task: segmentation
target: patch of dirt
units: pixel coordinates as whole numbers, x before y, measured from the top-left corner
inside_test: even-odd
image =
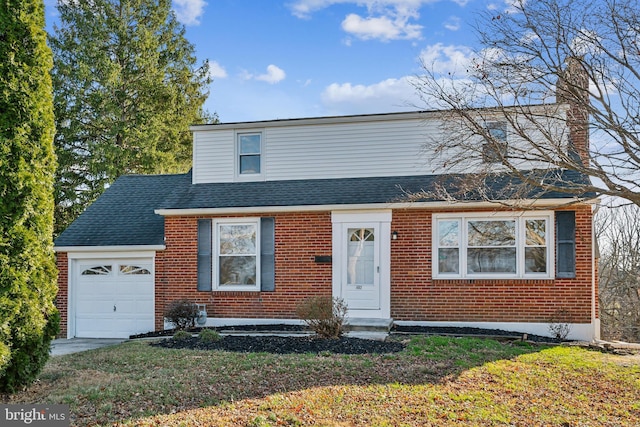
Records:
[[[197,337],[182,339],[167,339],[156,342],[150,345],[168,348],[210,350],[217,350],[248,353],[261,352],[280,354],[320,353],[355,354],[373,354],[401,352],[406,345],[399,342],[362,339],[350,337],[342,337],[338,339],[324,339],[308,336],[277,336],[269,335],[261,336],[227,335],[214,342],[203,342]]]

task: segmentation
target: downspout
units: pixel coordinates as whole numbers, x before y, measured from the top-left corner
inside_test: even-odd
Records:
[[[596,204],[593,209],[592,220],[592,298],[591,316],[593,328],[592,339],[597,341],[601,339],[600,331],[601,327],[600,319],[597,315],[597,300],[599,297],[597,290],[598,278],[597,273],[599,258],[600,258],[599,249],[595,227],[595,217],[600,208],[600,204]]]

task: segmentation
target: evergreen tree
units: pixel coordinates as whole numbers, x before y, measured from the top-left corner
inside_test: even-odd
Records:
[[[44,5],[42,0],[5,0],[0,3],[0,390],[10,392],[33,381],[48,359],[50,342],[58,330],[58,314],[53,302],[57,291],[52,239],[53,219],[53,182],[55,170],[52,86],[49,72],[52,66],[51,50],[47,47],[44,26]]]
[[[184,26],[179,23],[171,9],[171,0],[60,0],[57,6],[60,16],[60,26],[56,27],[50,41],[54,56],[53,80],[57,133],[55,144],[59,164],[56,183],[56,233],[60,232],[120,175],[131,173],[167,173],[187,171],[191,158],[191,135],[188,126],[205,120],[202,106],[208,95],[209,67],[207,61],[198,66],[193,45],[186,40]]]

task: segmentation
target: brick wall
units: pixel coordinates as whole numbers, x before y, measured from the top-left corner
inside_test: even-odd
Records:
[[[197,291],[197,219],[206,217],[165,217],[166,250],[156,256],[156,328],[162,328],[163,319],[162,314],[167,303],[176,299],[187,298],[207,305],[207,313],[209,317],[265,318],[295,318],[296,305],[306,297],[318,294],[331,295],[331,263],[321,264],[315,262],[315,255],[331,255],[331,212],[314,213],[279,213],[268,215],[275,218],[275,259],[276,267],[274,292],[234,292],[224,291],[202,292]]]
[[[397,320],[446,321],[547,322],[558,309],[569,310],[573,322],[588,324],[591,320],[591,299],[592,231],[590,206],[579,206],[571,208],[576,210],[576,235],[577,277],[573,279],[541,280],[432,280],[432,210],[394,210],[391,229],[399,233],[399,240],[391,240],[391,316]],[[315,263],[315,255],[332,255],[332,228],[330,212],[272,213],[275,218],[275,257],[276,267],[274,292],[197,292],[197,220],[203,217],[165,217],[166,250],[157,252],[155,261],[156,279],[156,328],[163,328],[163,312],[167,303],[180,298],[188,298],[207,305],[208,317],[278,318],[295,318],[296,305],[306,297],[318,294],[331,295],[332,267],[330,263]],[[61,335],[66,336],[67,327],[68,275],[67,254],[58,252],[57,257],[59,289],[56,304],[61,314]]]
[[[591,323],[591,311],[592,280],[590,267],[592,263],[592,234],[590,206],[576,207],[576,278],[551,280],[468,280],[448,280],[432,279],[432,256],[431,252],[432,232],[431,212],[410,210],[394,211],[392,229],[397,230],[401,238],[392,242],[391,255],[391,316],[396,320],[456,321],[481,322],[485,321],[506,322],[547,322],[560,310],[569,311],[573,323]]]
[[[60,329],[59,336],[66,338],[67,334],[68,304],[68,258],[66,253],[56,253],[56,262],[58,270],[58,292],[56,297],[55,304],[59,311],[60,315]]]

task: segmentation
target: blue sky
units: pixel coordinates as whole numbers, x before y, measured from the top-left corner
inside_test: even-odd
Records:
[[[355,114],[383,113],[430,108],[417,98],[411,79],[421,72],[421,58],[443,72],[463,69],[469,60],[475,39],[471,27],[479,12],[489,9],[499,13],[509,8],[509,0],[203,0],[173,0],[173,6],[178,18],[186,27],[186,37],[194,44],[199,60],[209,59],[213,80],[205,108],[218,114],[221,122],[232,122]],[[48,29],[56,19],[55,0],[45,0]]]

